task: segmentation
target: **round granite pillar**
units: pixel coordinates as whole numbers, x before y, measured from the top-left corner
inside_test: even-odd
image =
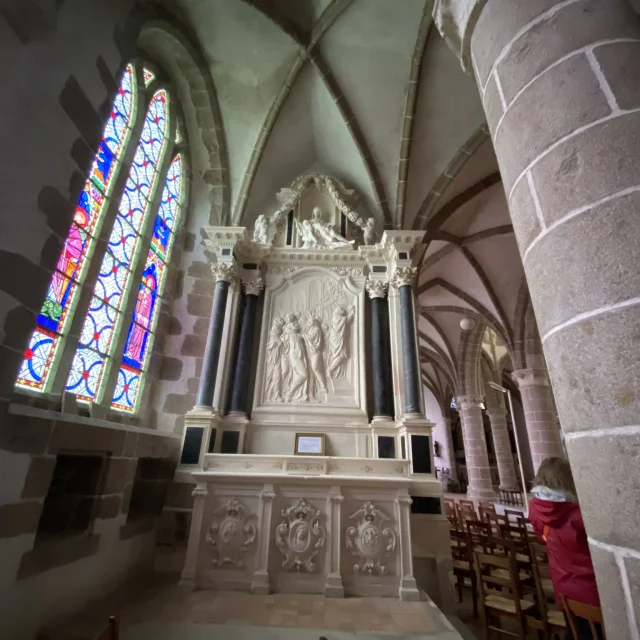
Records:
[[[481,396],[461,396],[455,398],[460,413],[468,481],[467,498],[474,500],[495,500],[497,496],[492,485],[489,460],[481,406],[483,400]]]
[[[511,446],[504,402],[503,401],[487,411],[490,420],[491,428],[500,483],[500,489],[512,491],[517,491],[519,488]]]
[[[640,487],[638,455],[640,448],[640,71],[640,21],[627,0],[490,0],[474,3],[479,10],[473,14],[471,48],[473,64],[502,175],[504,187],[524,267],[590,542],[609,637],[618,639],[637,638],[640,602],[635,585],[640,583],[640,509],[636,508]]]

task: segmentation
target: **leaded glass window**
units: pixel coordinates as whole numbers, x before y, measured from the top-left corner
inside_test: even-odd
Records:
[[[18,387],[44,392],[51,391],[54,377],[64,376],[66,390],[76,395],[81,402],[102,401],[107,387],[115,409],[134,413],[139,403],[163,293],[165,276],[184,202],[184,160],[182,154],[175,151],[167,158],[170,148],[181,143],[175,117],[171,117],[171,101],[166,89],[157,89],[157,76],[146,69],[138,71],[130,64],[126,69],[87,182],[79,200],[75,216],[17,379]],[[66,371],[57,371],[63,343],[68,337],[69,328],[82,284],[92,287],[88,310],[83,303],[84,318],[79,334],[64,360],[72,360]],[[111,227],[106,248],[94,253],[97,238],[105,218],[109,218]],[[136,79],[141,71],[148,98],[137,110],[138,94]],[[91,259],[100,260],[97,278],[92,284],[84,283]],[[117,197],[111,192],[124,163],[127,174],[118,182],[123,185]],[[115,381],[111,370],[115,363],[119,367]],[[135,150],[127,155],[127,146],[136,144]],[[125,313],[132,319],[125,324]]]

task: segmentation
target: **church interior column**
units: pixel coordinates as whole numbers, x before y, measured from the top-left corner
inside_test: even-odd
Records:
[[[451,429],[451,418],[442,418],[444,429],[445,446],[449,457],[449,475],[451,482],[455,485],[458,481],[457,467],[454,448],[453,445],[453,435]]]
[[[503,398],[499,397],[497,401],[493,406],[489,407],[487,413],[490,420],[491,428],[500,483],[500,489],[512,491],[518,490],[518,484],[508,427],[506,415],[506,409]]]
[[[637,638],[636,610],[628,586],[638,570],[629,559],[640,552],[640,511],[629,507],[638,501],[637,450],[640,445],[638,376],[640,372],[637,350],[640,303],[638,280],[640,216],[640,141],[637,134],[640,126],[640,23],[628,0],[519,2],[508,0],[460,1],[435,4],[435,20],[446,39],[476,76],[497,156],[538,325],[592,551],[608,636],[622,639]]]
[[[460,413],[466,462],[468,481],[467,495],[469,499],[478,500],[496,500],[496,495],[492,485],[488,453],[481,406],[483,401],[481,396],[468,395],[455,397]]]
[[[546,369],[524,369],[513,372],[512,376],[518,385],[520,390],[533,463],[535,473],[544,459],[553,456],[565,457],[560,428],[556,415],[556,411],[548,375]]]

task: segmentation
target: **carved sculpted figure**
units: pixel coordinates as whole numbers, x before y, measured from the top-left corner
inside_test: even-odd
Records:
[[[323,222],[321,210],[316,206],[312,212],[312,216],[311,220],[304,220],[301,225],[296,219],[296,228],[303,242],[303,248],[314,249],[350,248],[355,242],[354,240],[349,241],[336,232],[331,224]]]
[[[363,238],[366,245],[371,245],[375,244],[376,237],[375,218],[371,217],[367,219],[365,227],[363,229]]]
[[[283,388],[287,380],[289,371],[288,362],[288,346],[282,338],[284,322],[282,318],[276,316],[270,334],[270,340],[267,346],[267,367],[266,396],[268,400],[277,401],[282,401],[282,396]]]
[[[325,368],[323,357],[324,345],[324,338],[322,326],[320,320],[315,317],[311,317],[305,337],[308,351],[310,365],[314,380],[314,386],[318,391],[323,392],[327,391]]]
[[[253,241],[259,244],[268,244],[269,240],[269,234],[270,220],[265,215],[261,214],[256,220],[254,226],[254,232]]]
[[[354,311],[352,307],[349,311],[343,306],[337,306],[332,315],[332,324],[329,341],[329,345],[330,349],[328,361],[328,368],[329,376],[333,379],[337,379],[344,378],[346,374],[346,367],[349,356],[348,349],[348,337],[349,339],[348,325],[354,315]]]
[[[288,355],[289,368],[289,372],[286,398],[287,402],[308,402],[309,398],[309,387],[308,364],[304,338],[302,337],[298,317],[294,314],[289,314],[284,325],[283,338],[287,346],[285,349]]]

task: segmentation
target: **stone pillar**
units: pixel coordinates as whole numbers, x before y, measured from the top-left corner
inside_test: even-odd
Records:
[[[371,342],[374,420],[379,419],[386,421],[392,420],[394,415],[393,398],[393,384],[392,380],[389,325],[389,313],[386,295],[388,288],[388,283],[378,280],[370,281],[365,285],[371,301]]]
[[[270,584],[268,568],[269,564],[269,555],[273,502],[276,496],[273,484],[265,484],[259,496],[258,529],[258,552],[256,564],[256,569],[253,576],[251,587],[251,593],[259,595],[268,595],[270,592]]]
[[[640,509],[632,508],[640,491],[637,456],[640,445],[639,341],[640,309],[640,23],[628,0],[525,1],[503,0],[450,0],[436,3],[436,22],[467,61],[470,53],[490,128],[537,320],[595,564],[608,636],[617,640],[638,639],[637,624],[640,618],[634,586],[640,579],[637,557],[640,550]]]
[[[340,486],[331,487],[327,498],[326,509],[328,516],[327,526],[329,533],[329,542],[327,550],[327,574],[325,586],[325,596],[341,598],[344,597],[344,588],[340,569],[341,549],[342,541],[341,514],[342,504],[344,501]]]
[[[556,411],[547,371],[543,369],[525,369],[512,372],[512,376],[520,389],[534,471],[536,473],[542,461],[546,458],[552,456],[565,457],[561,436],[560,428],[556,416]]]
[[[233,264],[218,263],[212,266],[212,271],[217,283],[215,291],[207,341],[205,349],[197,399],[197,407],[212,407],[221,345],[229,286],[235,279]]]
[[[245,291],[245,303],[235,365],[230,412],[236,415],[247,417],[248,410],[247,405],[249,386],[249,382],[254,340],[257,302],[264,285],[262,278],[258,276],[243,281],[242,284]]]
[[[500,481],[500,489],[517,491],[519,488],[509,435],[506,414],[506,410],[503,399],[500,395],[497,405],[492,407],[487,411],[490,421],[493,440]]]
[[[192,589],[196,588],[197,571],[201,540],[203,529],[204,511],[208,490],[206,482],[198,482],[192,493],[194,500],[193,510],[187,550],[183,571],[181,575],[180,586]]]
[[[483,400],[482,396],[456,396],[456,402],[460,412],[468,480],[467,495],[469,499],[478,500],[496,500],[496,495],[492,486],[487,446],[485,435],[481,405]]]
[[[413,300],[413,287],[415,282],[416,268],[412,267],[396,267],[392,280],[392,285],[399,291],[400,303],[401,337],[403,362],[404,398],[404,414],[422,415],[421,392],[421,380],[416,338],[414,305]]]
[[[455,453],[453,446],[453,438],[451,430],[451,419],[447,418],[443,418],[443,422],[445,443],[444,443],[448,453],[449,460],[450,478],[452,482],[457,483],[458,479],[457,468]]]

